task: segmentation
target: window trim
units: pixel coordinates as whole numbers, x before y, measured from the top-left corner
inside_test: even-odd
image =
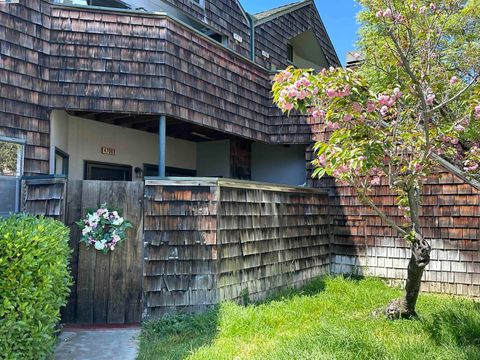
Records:
[[[84,160],[84,180],[88,180],[91,175],[91,166],[94,165],[115,168],[122,168],[127,171],[127,180],[117,180],[120,181],[132,181],[132,174],[133,170],[131,165],[112,163],[101,162],[88,160]],[[97,181],[110,181],[108,180],[94,180]]]
[[[294,49],[292,45],[288,43],[287,44],[287,61],[293,63],[294,59]]]
[[[54,151],[54,157],[55,155],[54,162],[54,172],[56,172],[57,165],[56,160],[57,155],[58,155],[63,158],[64,162],[63,163],[62,175],[63,175],[67,178],[68,178],[69,168],[69,154],[59,148],[55,146]]]

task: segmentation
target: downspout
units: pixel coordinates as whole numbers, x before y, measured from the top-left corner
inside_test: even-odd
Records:
[[[248,16],[250,27],[250,57],[253,62],[255,62],[255,27],[253,18],[249,13]]]

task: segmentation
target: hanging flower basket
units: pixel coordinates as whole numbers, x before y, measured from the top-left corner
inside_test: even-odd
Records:
[[[132,227],[132,224],[119,215],[118,211],[109,209],[107,204],[102,204],[100,208],[96,210],[88,210],[85,218],[80,220],[76,223],[79,227],[82,233],[80,241],[86,244],[87,247],[93,246],[97,250],[106,253],[113,250],[126,239],[126,230]]]

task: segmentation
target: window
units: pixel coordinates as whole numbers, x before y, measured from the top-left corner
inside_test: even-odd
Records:
[[[61,150],[57,148],[55,148],[55,171],[54,173],[58,175],[63,175],[67,176],[68,175],[69,163],[69,155]]]
[[[191,0],[193,3],[201,7],[205,7],[205,0]]]
[[[85,180],[94,180],[117,181],[132,181],[132,167],[128,165],[121,165],[117,164],[105,163],[90,161],[85,161]]]
[[[22,140],[0,137],[0,217],[4,216],[8,216],[9,213],[19,211],[20,197],[20,180],[23,172],[24,143]]]
[[[287,60],[291,62],[293,62],[294,59],[294,55],[293,46],[289,44],[287,44]]]

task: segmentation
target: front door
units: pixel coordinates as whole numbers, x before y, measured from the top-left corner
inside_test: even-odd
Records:
[[[90,161],[85,161],[85,180],[93,180],[116,181],[132,181],[132,167],[128,165],[123,165]]]

